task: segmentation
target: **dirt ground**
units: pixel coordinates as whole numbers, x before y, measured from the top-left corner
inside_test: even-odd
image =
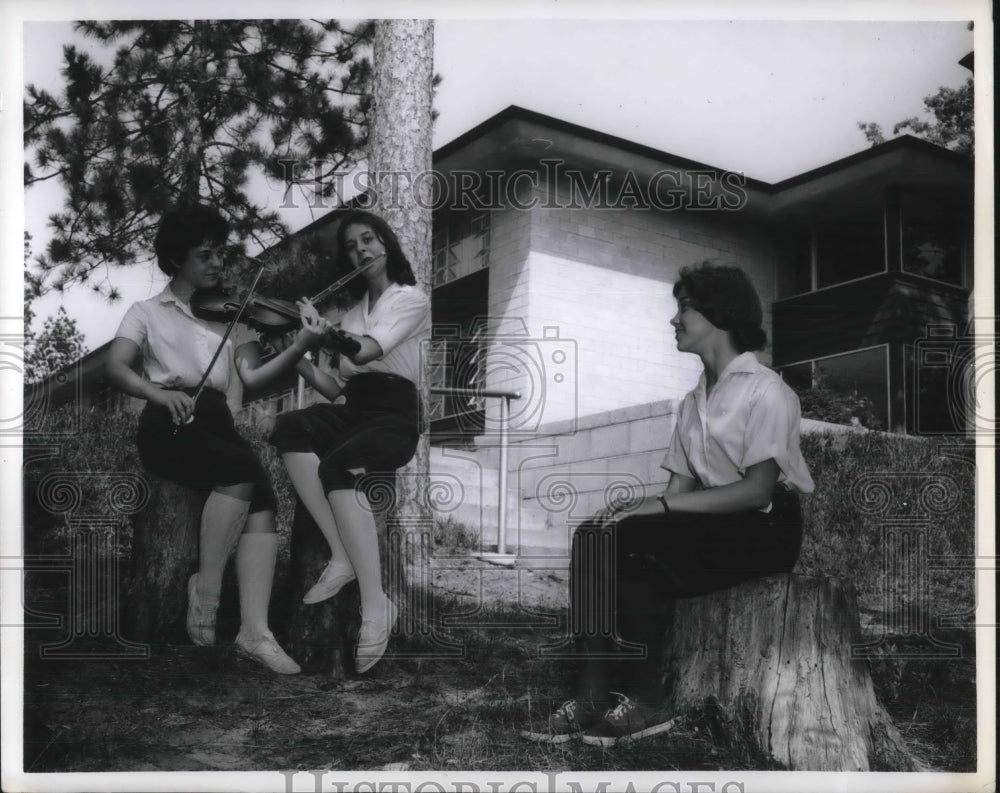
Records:
[[[518,736],[530,719],[542,718],[568,694],[564,665],[539,657],[539,646],[556,643],[564,635],[568,580],[564,565],[504,568],[458,557],[438,559],[423,574],[430,582],[432,632],[420,642],[394,640],[387,658],[363,678],[334,679],[323,675],[279,676],[234,655],[230,647],[200,648],[189,645],[158,647],[147,660],[119,660],[86,655],[87,644],[77,642],[81,658],[42,658],[41,645],[58,639],[57,630],[26,630],[24,769],[30,772],[261,770],[287,769],[364,770],[664,770],[767,769],[766,762],[717,741],[709,721],[683,721],[670,735],[610,750],[574,742],[556,746],[531,744]],[[975,754],[974,713],[970,740],[968,721],[930,721],[935,707],[954,714],[974,700],[974,653],[930,676],[917,666],[880,672],[883,689],[899,693],[890,710],[907,736],[941,769],[969,770]],[[42,611],[66,594],[39,575],[29,595]],[[96,652],[108,649],[106,641],[94,644]]]
[[[511,707],[525,692],[523,679],[516,694],[483,673],[482,649],[462,640],[474,634],[493,633],[486,643],[502,645],[511,658],[499,666],[500,683],[517,680],[536,643],[560,628],[558,615],[568,596],[566,569],[510,569],[467,558],[439,559],[429,573],[435,623],[446,626],[447,648],[393,653],[362,679],[335,680],[319,675],[279,676],[236,656],[229,647],[172,646],[156,648],[148,660],[110,660],[97,657],[109,643],[77,644],[81,659],[40,658],[41,644],[52,644],[53,631],[26,631],[25,686],[25,771],[108,771],[244,770],[286,768],[379,769],[393,763],[415,768],[448,765],[447,748],[460,739],[443,727],[450,713],[474,697],[478,703],[494,698]],[[33,593],[35,603],[59,602],[59,591],[39,586]]]

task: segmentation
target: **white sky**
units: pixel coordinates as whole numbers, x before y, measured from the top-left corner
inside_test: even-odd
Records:
[[[716,19],[691,20],[642,17],[705,14],[705,7],[668,3],[613,7],[607,3],[576,4],[579,13],[568,13],[565,4],[516,5],[506,14],[532,18],[438,19],[435,30],[435,69],[444,78],[436,100],[435,149],[512,104],[766,181],[777,181],[860,151],[868,145],[855,122],[876,121],[889,133],[894,122],[923,112],[923,98],[944,85],[958,87],[970,73],[956,62],[975,46],[964,21],[983,11],[985,4],[955,2],[915,6],[935,21],[912,21],[914,4],[823,6],[783,3],[769,10],[759,4],[740,2],[727,5],[709,4]],[[80,289],[64,299],[92,349],[110,338],[128,304],[162,288],[154,267],[122,271],[116,280],[125,298],[112,306]],[[24,24],[24,81],[58,89],[62,45],[72,38],[66,21]],[[34,250],[41,251],[47,238],[43,219],[61,204],[56,189],[33,188],[24,199],[27,227],[35,237]],[[781,18],[811,8],[823,17],[860,13],[904,18],[875,21],[726,19],[770,13]],[[129,14],[108,2],[65,7],[48,18],[65,21],[104,7],[108,18]],[[306,212],[281,211],[293,231],[311,219]],[[39,318],[55,312],[60,298],[54,296],[36,304]],[[466,16],[498,13],[496,6],[461,6]],[[201,4],[196,15],[226,14],[224,5]],[[571,16],[602,16],[606,18],[552,18],[553,12]],[[293,4],[306,17],[319,9]],[[326,15],[348,6],[323,4]],[[35,7],[47,10],[57,6],[43,0]],[[358,18],[358,13],[340,13],[340,18]],[[273,207],[282,196],[274,190]]]

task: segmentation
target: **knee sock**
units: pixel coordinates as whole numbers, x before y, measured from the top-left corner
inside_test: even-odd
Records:
[[[276,533],[249,533],[242,536],[239,541],[236,560],[240,600],[241,622],[241,633],[255,638],[268,634],[268,613],[277,555],[278,537]]]
[[[246,523],[249,510],[249,502],[222,493],[212,492],[207,499],[203,509],[200,529],[198,591],[204,602],[218,602],[220,593],[224,568],[235,543]]]

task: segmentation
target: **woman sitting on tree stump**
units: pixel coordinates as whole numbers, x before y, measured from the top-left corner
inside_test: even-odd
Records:
[[[413,458],[419,437],[419,398],[415,384],[419,379],[422,343],[431,336],[430,300],[415,284],[414,273],[394,233],[381,217],[362,211],[347,213],[337,231],[337,253],[352,270],[363,270],[353,282],[359,301],[343,317],[339,328],[357,350],[341,352],[335,369],[329,372],[303,360],[297,370],[321,395],[332,401],[279,415],[270,440],[279,453],[298,496],[329,544],[331,557],[315,585],[304,594],[305,604],[319,603],[336,595],[347,583],[357,579],[360,592],[362,620],[355,656],[357,672],[367,672],[383,657],[398,611],[383,589],[376,523],[365,493],[359,486],[359,473],[393,472]],[[307,301],[299,302],[304,316],[328,324]]]
[[[662,624],[668,599],[712,593],[755,578],[791,571],[797,559],[802,537],[799,493],[812,493],[813,483],[799,449],[800,408],[796,395],[775,372],[761,365],[752,352],[766,343],[760,300],[750,280],[739,268],[704,263],[683,269],[673,291],[679,310],[672,320],[678,351],[698,354],[705,369],[697,385],[681,402],[673,435],[662,466],[672,474],[665,492],[631,504],[608,507],[577,528],[573,538],[570,569],[572,638],[583,659],[575,698],[562,704],[543,728],[522,731],[524,738],[559,743],[581,733],[583,742],[602,746],[664,732],[673,723],[660,704],[665,697],[657,672],[657,648],[669,626]],[[616,615],[610,625],[600,617],[606,612]],[[612,706],[608,693],[617,695],[618,703]]]
[[[190,304],[194,291],[218,286],[222,272],[221,252],[229,235],[229,225],[215,208],[194,204],[168,210],[161,219],[154,244],[158,265],[172,280],[158,296],[132,304],[123,319],[106,358],[106,373],[110,382],[125,393],[147,401],[140,417],[137,442],[141,462],[151,473],[190,488],[210,491],[202,512],[199,539],[199,569],[189,580],[186,629],[194,645],[213,645],[224,567],[235,544],[242,627],[236,639],[236,651],[282,674],[297,674],[301,669],[278,644],[269,629],[267,618],[278,545],[275,523],[276,499],[266,472],[249,443],[235,429],[231,407],[239,405],[240,383],[256,388],[290,368],[321,341],[326,329],[309,318],[286,349],[263,365],[258,337],[244,325],[237,325],[220,349],[227,325],[195,317]],[[141,355],[143,376],[131,368]]]

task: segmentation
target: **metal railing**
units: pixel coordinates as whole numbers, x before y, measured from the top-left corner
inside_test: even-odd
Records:
[[[520,392],[514,391],[468,388],[461,388],[440,386],[429,388],[430,392],[436,395],[500,399],[500,453],[498,477],[498,514],[497,557],[513,557],[507,552],[506,529],[508,428],[510,400],[522,398]]]

